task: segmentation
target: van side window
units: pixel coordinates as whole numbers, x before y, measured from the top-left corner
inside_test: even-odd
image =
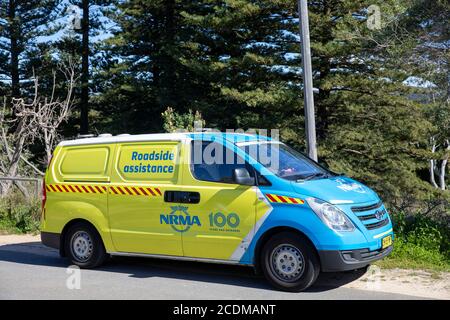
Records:
[[[254,169],[244,161],[244,160],[231,150],[218,143],[209,141],[193,141],[191,145],[191,171],[196,179],[206,181],[228,183],[233,183],[232,175],[235,168],[246,168],[252,177],[254,176]]]

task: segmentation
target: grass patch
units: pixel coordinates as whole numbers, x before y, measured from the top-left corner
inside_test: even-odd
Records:
[[[389,269],[397,268],[406,269],[421,269],[429,271],[450,272],[450,260],[442,253],[437,250],[430,250],[414,243],[408,242],[398,236],[394,242],[394,249],[390,256],[387,257],[382,260],[375,262],[374,264],[382,268]]]
[[[16,221],[0,217],[0,235],[17,234],[26,234],[30,233],[33,234],[37,234],[39,231],[39,223],[27,223],[23,224],[22,222],[17,223]]]

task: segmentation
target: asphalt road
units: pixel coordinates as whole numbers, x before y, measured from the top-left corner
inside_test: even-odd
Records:
[[[362,276],[363,272],[352,272],[339,281],[329,281],[330,275],[321,276],[313,287],[302,293],[289,293],[273,290],[262,277],[254,275],[252,269],[245,267],[186,262],[177,262],[166,260],[138,258],[114,258],[101,268],[93,270],[81,270],[80,289],[68,289],[66,283],[71,275],[67,273],[68,261],[59,257],[57,251],[43,246],[38,241],[19,244],[0,245],[0,299],[168,299],[195,299],[199,300],[212,299],[346,299],[423,299],[411,296],[354,289],[342,287],[345,283]],[[71,281],[72,286],[77,281]]]

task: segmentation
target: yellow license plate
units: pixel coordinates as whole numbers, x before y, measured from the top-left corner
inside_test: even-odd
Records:
[[[384,237],[382,240],[382,249],[386,248],[392,245],[392,236],[391,235]]]

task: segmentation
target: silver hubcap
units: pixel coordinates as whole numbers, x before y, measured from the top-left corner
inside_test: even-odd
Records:
[[[271,260],[271,265],[274,275],[278,277],[281,281],[293,282],[299,279],[302,275],[304,271],[304,258],[302,254],[299,249],[294,246],[287,244],[282,244],[277,247],[272,251]]]
[[[71,248],[72,254],[78,261],[83,262],[87,261],[91,257],[93,250],[93,244],[92,240],[90,236],[87,232],[83,231],[78,231],[72,236],[71,241]]]

